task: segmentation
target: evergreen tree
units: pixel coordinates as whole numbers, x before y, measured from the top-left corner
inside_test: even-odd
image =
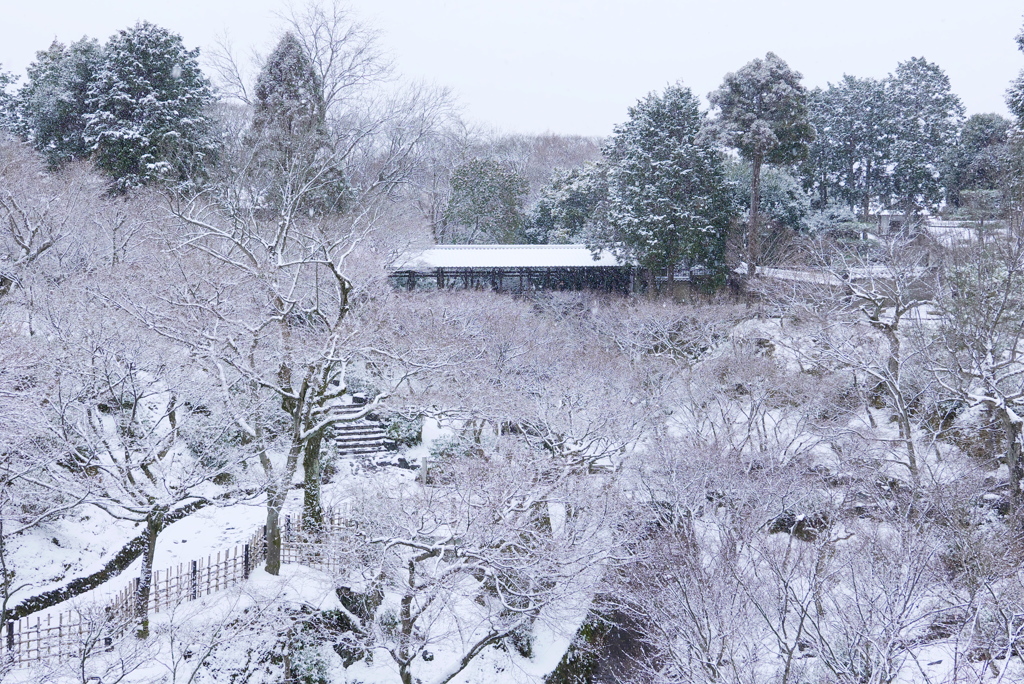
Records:
[[[89,157],[91,145],[85,141],[86,116],[89,112],[87,104],[88,92],[103,60],[103,53],[96,39],[84,38],[67,46],[54,41],[48,50],[37,53],[37,59],[27,69],[28,82],[18,91],[16,100],[17,126],[21,135],[43,154],[51,168],[56,168],[69,161]]]
[[[158,179],[185,183],[202,175],[206,162],[217,152],[216,142],[211,134],[212,123],[207,111],[213,99],[210,87],[197,62],[198,50],[188,51],[179,36],[146,21],[111,37],[105,48],[104,60],[88,92],[85,139],[94,153],[98,167],[113,178],[112,191],[120,191]]]
[[[730,218],[729,201],[720,152],[710,137],[704,134],[705,115],[700,111],[698,100],[687,87],[672,85],[661,94],[652,93],[629,109],[629,121],[615,127],[613,137],[606,151],[609,162],[609,220],[612,230],[610,241],[625,257],[633,259],[651,273],[666,272],[670,281],[677,265],[700,266],[720,274],[725,271],[724,246]]]
[[[589,224],[593,223],[599,210],[607,201],[607,189],[606,166],[598,164],[589,163],[583,166],[567,169],[556,169],[552,174],[549,185],[542,190],[540,197],[531,212],[527,234],[529,241],[544,244],[570,244],[584,241]]]
[[[257,78],[255,91],[253,131],[279,141],[281,145],[297,144],[293,141],[303,141],[311,135],[323,134],[325,119],[325,108],[323,100],[323,86],[302,46],[294,35],[288,31],[281,39],[268,57]]]
[[[833,202],[840,202],[853,209],[859,206],[865,218],[869,213],[871,200],[890,192],[888,167],[894,135],[892,123],[895,117],[885,81],[846,75],[838,84],[829,84],[827,89],[814,91],[809,100],[809,120],[817,134],[809,147],[809,155],[801,167],[804,187],[816,194],[816,208],[823,209]]]
[[[718,122],[728,144],[737,149],[742,157],[752,164],[752,191],[747,236],[748,275],[754,275],[759,258],[759,238],[758,213],[761,171],[763,164],[792,164],[807,156],[809,142],[814,138],[814,130],[808,122],[807,93],[800,83],[801,75],[770,51],[763,60],[755,59],[736,72],[727,74],[721,87],[709,95],[710,102],[719,112]]]
[[[913,58],[898,65],[896,71],[888,80],[893,112],[897,115],[892,123],[894,135],[891,160],[892,188],[895,206],[905,213],[913,213],[923,208],[937,206],[942,199],[942,185],[941,180],[942,162],[949,148],[953,146],[956,134],[962,122],[964,109],[958,97],[952,93],[948,77],[938,66],[921,58]]]
[[[997,192],[1001,187],[1006,171],[1011,122],[1002,116],[993,113],[973,115],[966,120],[954,145],[948,150],[943,173],[943,182],[946,188],[947,201],[954,206],[962,206],[964,192]]]
[[[893,207],[912,213],[938,204],[942,198],[943,182],[949,180],[948,150],[953,147],[963,112],[959,99],[950,90],[948,79],[939,67],[921,58],[915,58],[898,65],[894,73],[881,80],[844,76],[842,81],[812,95],[810,103],[810,121],[818,134],[801,169],[804,186],[815,193],[817,207],[823,209],[832,201],[840,201],[852,208],[859,206],[863,218],[868,218],[872,206]]]
[[[462,234],[456,241],[467,242],[490,241],[506,244],[516,244],[524,241],[525,216],[523,210],[523,203],[528,190],[528,183],[518,172],[495,160],[476,158],[462,164],[453,171],[450,181],[451,195],[446,212],[446,220],[451,225],[463,227]]]
[[[0,64],[0,130],[12,130],[14,125],[13,101],[11,97],[7,92],[7,87],[11,85],[16,81],[16,77],[12,74],[2,70],[2,64]]]
[[[769,230],[782,228],[794,231],[801,231],[805,226],[804,222],[811,210],[810,199],[797,178],[783,169],[766,167],[762,174],[759,200],[758,214],[763,220],[763,227]],[[749,164],[733,162],[726,165],[726,175],[730,188],[734,215],[741,215],[749,208],[752,189],[752,170]]]
[[[256,151],[256,172],[261,186],[257,193],[266,207],[277,213],[299,212],[316,214],[344,209],[349,192],[343,172],[332,153],[330,137],[326,119],[323,84],[299,40],[290,32],[284,35],[267,59],[258,75],[254,92],[253,120],[247,141]]]

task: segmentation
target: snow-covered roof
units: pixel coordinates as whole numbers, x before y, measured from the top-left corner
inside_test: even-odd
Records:
[[[427,270],[441,268],[557,268],[610,267],[627,265],[608,250],[600,250],[595,258],[594,254],[586,245],[445,245],[432,247],[421,252],[408,254],[397,260],[393,271]]]

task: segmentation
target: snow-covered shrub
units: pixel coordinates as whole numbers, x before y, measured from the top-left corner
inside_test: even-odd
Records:
[[[461,435],[441,436],[431,444],[429,451],[429,463],[425,479],[428,484],[446,484],[452,479],[452,471],[461,463],[474,458],[481,458],[483,454],[481,447],[467,437]]]
[[[421,416],[407,416],[395,413],[384,417],[385,431],[388,438],[394,441],[397,445],[411,447],[421,443],[422,437],[423,420]]]

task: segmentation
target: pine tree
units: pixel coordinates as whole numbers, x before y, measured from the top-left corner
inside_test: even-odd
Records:
[[[612,227],[611,244],[626,257],[631,258],[652,274],[662,272],[671,280],[677,265],[699,266],[718,274],[724,273],[724,245],[730,217],[728,195],[720,153],[712,140],[704,134],[705,115],[700,111],[698,100],[687,87],[672,85],[661,94],[652,93],[629,109],[629,121],[615,127],[613,138],[606,151],[609,162],[609,221]]]
[[[197,62],[198,50],[187,50],[179,36],[146,21],[111,37],[105,48],[104,60],[88,93],[85,138],[94,154],[98,167],[113,178],[112,191],[123,192],[129,188],[159,179],[179,183],[187,183],[202,176],[206,163],[216,154],[217,144],[211,133],[212,123],[207,111],[213,99],[210,87]]]
[[[27,68],[28,82],[18,91],[16,99],[17,124],[18,132],[43,154],[51,168],[56,168],[72,160],[89,157],[91,145],[85,141],[86,116],[89,112],[87,104],[88,90],[95,78],[103,59],[103,53],[96,39],[84,38],[67,46],[55,41],[48,50],[37,53],[37,60]]]
[[[801,74],[790,69],[786,63],[770,51],[763,60],[755,59],[736,72],[727,74],[721,87],[709,95],[710,103],[719,110],[718,122],[727,142],[738,150],[741,156],[752,164],[752,191],[747,238],[748,275],[754,276],[760,256],[759,251],[758,212],[761,169],[763,164],[792,164],[807,156],[809,142],[814,138],[814,130],[808,122],[807,94],[800,82]]]

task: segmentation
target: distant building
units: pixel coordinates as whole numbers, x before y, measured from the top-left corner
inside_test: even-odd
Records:
[[[538,290],[592,290],[627,293],[635,290],[636,278],[634,265],[624,262],[607,250],[593,251],[584,245],[444,245],[429,248],[420,252],[403,255],[390,270],[389,278],[396,286],[411,289],[488,289],[507,292],[524,292]]]

